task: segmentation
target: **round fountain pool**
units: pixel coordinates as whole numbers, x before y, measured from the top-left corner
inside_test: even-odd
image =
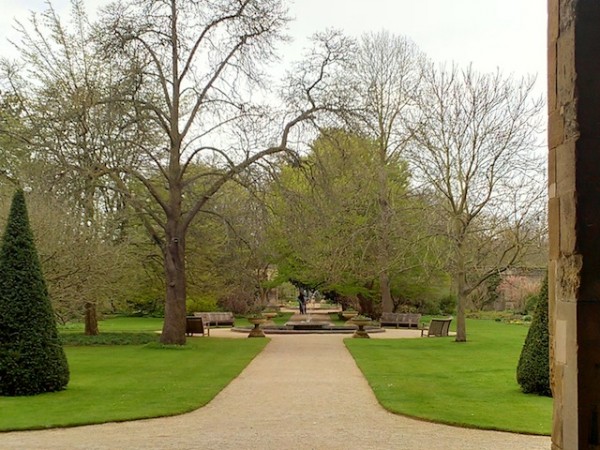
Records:
[[[352,334],[356,331],[358,327],[354,325],[332,325],[331,323],[323,322],[289,322],[282,326],[272,325],[263,325],[261,328],[265,334],[348,334]],[[378,333],[385,332],[385,329],[378,327],[367,327],[364,329],[369,333]],[[251,327],[233,327],[232,331],[245,333],[249,333]]]

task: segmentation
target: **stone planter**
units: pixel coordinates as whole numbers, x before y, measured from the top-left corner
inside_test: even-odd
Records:
[[[358,312],[354,311],[351,312],[347,311],[346,313],[346,311],[342,313],[342,315],[346,321],[350,321],[351,320],[358,315]]]
[[[249,338],[258,337],[265,337],[265,335],[263,331],[260,327],[260,325],[266,322],[268,320],[264,317],[254,317],[252,318],[248,318],[248,321],[254,325],[254,327],[250,332],[248,336]]]
[[[370,338],[370,337],[364,328],[367,325],[371,323],[371,319],[352,319],[350,322],[358,326],[358,328],[355,332],[352,337],[355,338]]]

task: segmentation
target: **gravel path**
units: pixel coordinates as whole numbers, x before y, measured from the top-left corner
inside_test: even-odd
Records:
[[[273,335],[271,341],[262,353],[208,405],[191,413],[175,417],[39,431],[0,433],[0,449],[222,449],[412,449],[440,449],[475,450],[498,449],[550,449],[550,438],[457,428],[414,420],[389,413],[381,407],[342,341],[347,335]],[[224,330],[211,330],[211,336],[227,335],[233,337],[244,336]],[[382,338],[399,337],[395,330],[377,336]],[[417,336],[416,332],[405,332],[405,336]]]

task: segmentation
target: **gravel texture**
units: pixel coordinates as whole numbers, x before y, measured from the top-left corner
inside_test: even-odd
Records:
[[[464,429],[415,420],[389,413],[381,407],[343,343],[344,335],[273,335],[267,347],[249,366],[208,405],[193,412],[174,417],[39,431],[0,433],[0,449],[279,449],[429,449],[485,450],[490,449],[550,449],[550,438],[480,430]],[[372,338],[420,337],[419,331],[389,330]],[[242,334],[221,329],[212,329],[211,336],[246,337]]]

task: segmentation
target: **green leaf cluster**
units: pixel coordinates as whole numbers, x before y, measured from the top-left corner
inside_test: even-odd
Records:
[[[346,294],[354,293],[377,278],[376,245],[374,238],[378,215],[376,174],[377,170],[377,160],[374,143],[370,140],[343,130],[332,129],[324,131],[313,143],[310,153],[304,157],[299,166],[286,167],[282,170],[275,200],[272,206],[275,213],[275,225],[272,235],[280,252],[285,257],[278,265],[280,272],[288,277],[312,286],[342,288]],[[400,191],[406,181],[401,173]]]
[[[274,214],[270,238],[280,255],[277,265],[279,281],[291,281],[298,286],[302,285],[351,297],[362,296],[376,302],[379,297],[381,271],[386,270],[390,279],[393,295],[399,298],[424,298],[430,295],[426,288],[440,283],[431,283],[432,271],[425,268],[428,249],[422,236],[425,206],[420,198],[408,194],[409,171],[405,162],[397,156],[382,162],[376,141],[344,129],[325,129],[312,144],[310,152],[297,163],[282,168],[278,184],[274,187],[271,208]],[[387,180],[386,200],[389,206],[387,221],[382,219],[379,176]],[[380,240],[382,236],[386,236],[388,259],[382,260]]]
[[[69,380],[69,367],[58,334],[55,320],[29,222],[23,190],[18,190],[14,195],[0,251],[0,395],[11,396],[30,395],[61,390],[65,388]]]

